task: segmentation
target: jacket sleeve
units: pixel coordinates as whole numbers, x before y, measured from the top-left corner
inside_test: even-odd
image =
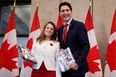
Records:
[[[36,40],[36,38],[33,42],[31,52],[34,56],[36,53],[35,52]]]
[[[80,23],[78,27],[77,34],[78,34],[79,44],[81,48],[80,49],[80,54],[77,60],[76,61],[77,65],[78,63],[80,67],[81,66],[85,63],[83,62],[86,62],[86,60],[90,47],[89,41],[88,38],[87,31],[84,24],[82,23]]]
[[[61,77],[61,71],[57,61],[56,62],[56,77]]]
[[[60,67],[57,60],[57,55],[56,58],[56,77],[61,77],[61,72]],[[60,47],[59,42],[58,41],[58,44],[57,49],[56,56],[59,51]]]

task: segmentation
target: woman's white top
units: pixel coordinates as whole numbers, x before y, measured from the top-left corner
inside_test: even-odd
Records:
[[[59,50],[59,42],[55,41],[45,41],[40,44],[41,43],[36,42],[36,40],[34,40],[31,53],[34,55],[37,61],[36,65],[34,62],[33,67],[33,69],[39,69],[43,61],[47,70],[56,71],[56,77],[60,77],[60,69],[56,61],[56,54]]]

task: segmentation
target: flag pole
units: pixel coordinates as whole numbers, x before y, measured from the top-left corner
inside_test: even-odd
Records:
[[[37,0],[37,11],[39,7],[39,0]]]
[[[37,0],[37,8],[39,5],[39,3],[38,5],[39,1],[40,0]]]
[[[93,18],[93,0],[90,0],[89,5],[91,12],[92,20]]]
[[[90,0],[89,4],[90,8],[92,4],[91,1],[92,0]]]
[[[14,0],[14,9],[16,5],[16,0]]]

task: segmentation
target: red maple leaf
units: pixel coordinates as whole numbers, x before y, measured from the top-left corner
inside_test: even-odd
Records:
[[[97,66],[100,64],[93,61],[100,59],[99,50],[98,52],[97,46],[93,46],[95,47],[91,48],[87,57],[87,59],[89,67],[89,72],[93,73],[93,75],[96,71],[100,71],[99,67]]]
[[[19,75],[18,75],[14,77],[19,77]]]
[[[3,67],[9,70],[10,71],[11,71],[16,68],[18,68],[16,65],[17,62],[12,60],[13,59],[18,57],[18,51],[16,47],[16,45],[12,47],[12,48],[8,50],[9,46],[8,42],[7,41],[7,40],[3,42],[2,45],[0,53],[0,69]]]
[[[33,63],[31,62],[24,61],[23,64],[24,62],[24,68],[29,67],[33,68],[32,67]]]
[[[116,70],[116,41],[115,40],[110,44],[108,46],[107,55],[106,59],[111,71]]]

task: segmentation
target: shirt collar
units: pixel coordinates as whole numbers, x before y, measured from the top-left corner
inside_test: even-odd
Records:
[[[72,17],[67,23],[63,23],[65,24],[63,25],[68,24],[68,27],[71,22],[72,20]]]

